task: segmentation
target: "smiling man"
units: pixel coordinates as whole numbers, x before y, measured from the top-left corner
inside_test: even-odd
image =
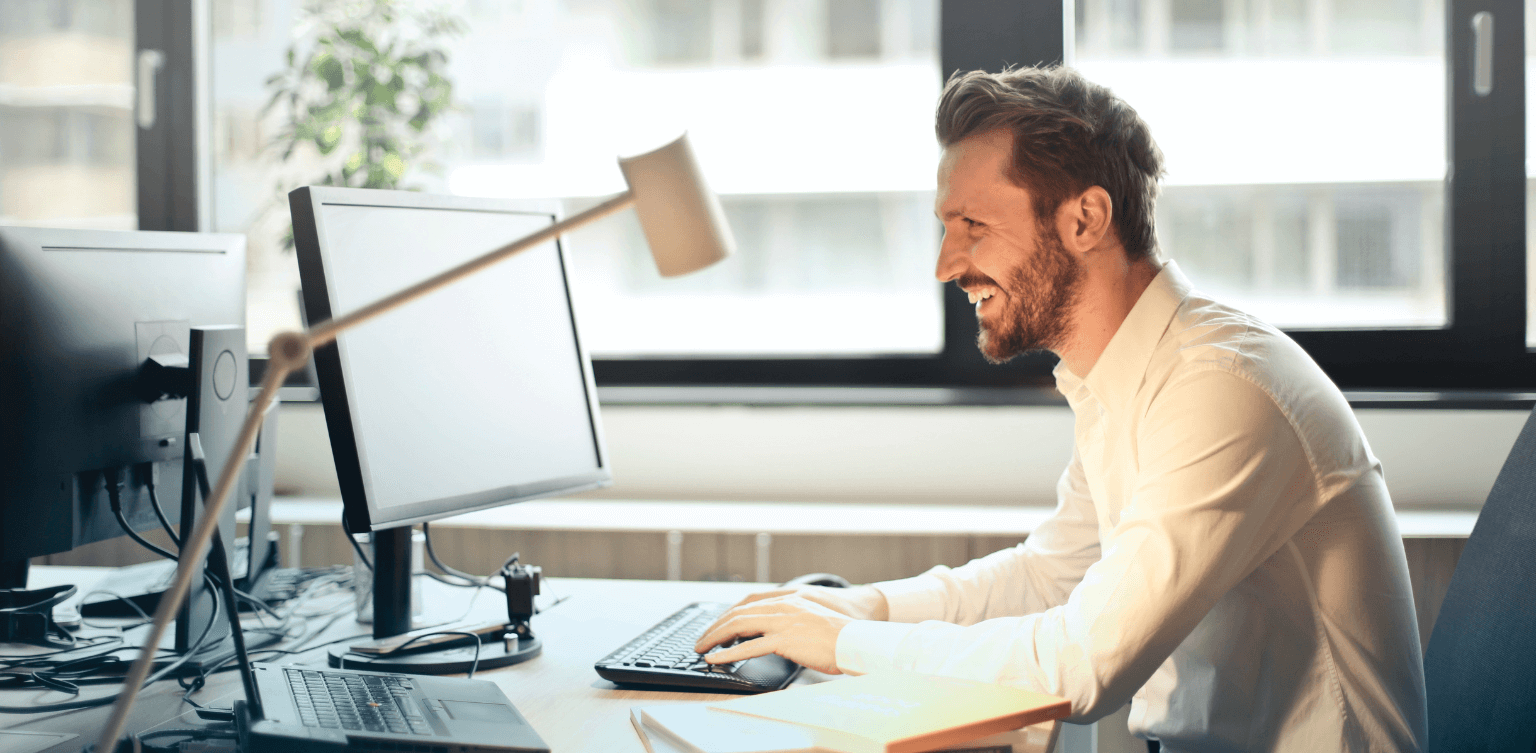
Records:
[[[1068,68],[958,74],[946,86],[937,114],[940,161],[936,210],[946,228],[936,275],[967,290],[981,325],[980,350],[995,363],[1038,348],[1058,354],[1057,383],[1076,418],[1074,454],[1058,484],[1058,509],[1024,543],[953,569],[940,566],[914,578],[846,589],[806,588],[756,593],[728,612],[699,640],[698,650],[745,638],[710,655],[717,664],[773,652],[821,671],[860,673],[892,668],[1016,685],[1071,700],[1074,721],[1086,723],[1131,703],[1130,731],[1167,751],[1420,751],[1426,734],[1424,677],[1406,561],[1381,469],[1342,395],[1303,350],[1275,328],[1199,294],[1172,261],[1159,261],[1152,216],[1163,160],[1146,125],[1129,105]]]

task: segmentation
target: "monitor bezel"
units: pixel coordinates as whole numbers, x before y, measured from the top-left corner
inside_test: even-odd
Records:
[[[314,359],[347,526],[355,533],[401,527],[534,499],[577,493],[610,485],[612,481],[591,360],[577,326],[576,304],[563,245],[558,238],[555,242],[579,357],[584,391],[598,463],[593,472],[544,480],[533,484],[510,485],[466,495],[415,502],[381,511],[368,496],[357,441],[355,407],[348,394],[340,340],[315,350]],[[552,224],[560,219],[559,203],[551,200],[495,199],[373,189],[309,186],[296,189],[289,194],[295,244],[309,326],[331,319],[337,306],[326,276],[327,250],[321,240],[325,235],[323,207],[327,204],[387,208],[490,212],[546,217]]]

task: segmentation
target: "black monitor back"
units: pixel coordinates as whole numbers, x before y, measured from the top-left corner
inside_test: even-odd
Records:
[[[54,553],[123,534],[108,505],[102,474],[115,469],[124,471],[123,507],[136,530],[156,525],[147,503],[146,474],[156,468],[160,500],[173,510],[181,492],[180,462],[186,421],[185,400],[165,400],[149,405],[135,393],[140,367],[151,354],[187,353],[192,325],[245,324],[245,240],[237,235],[0,227],[0,454],[0,560],[5,562]]]

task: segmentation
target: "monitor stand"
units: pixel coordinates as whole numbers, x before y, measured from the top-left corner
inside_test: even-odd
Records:
[[[275,448],[279,403],[274,403],[269,409],[258,439],[254,456],[248,460],[245,478],[238,493],[249,500],[250,516],[248,537],[235,540],[233,552],[237,575],[235,587],[264,601],[280,600],[289,596],[281,586],[267,590],[280,560],[279,545],[271,530],[271,507],[275,476]],[[159,560],[119,568],[98,586],[114,595],[94,594],[91,600],[81,604],[80,611],[85,617],[132,618],[140,613],[124,602],[130,601],[145,613],[151,614],[156,610],[160,597],[174,576],[175,562]],[[233,538],[233,529],[220,531],[226,541]],[[241,612],[254,611],[253,605],[241,602]],[[191,530],[189,522],[183,524],[182,530]]]
[[[526,621],[512,622],[509,615],[508,631],[518,635],[518,640],[512,646],[498,635],[482,637],[477,663],[474,645],[467,640],[447,645],[416,650],[408,648],[397,652],[371,655],[355,653],[347,646],[331,646],[329,660],[332,667],[399,673],[440,675],[467,673],[474,665],[477,671],[513,665],[534,658],[542,652],[542,643],[533,634]],[[411,530],[409,526],[374,531],[373,634],[375,639],[391,638],[411,631]]]

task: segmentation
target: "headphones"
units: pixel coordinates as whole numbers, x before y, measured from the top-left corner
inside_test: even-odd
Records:
[[[73,585],[60,585],[36,590],[16,589],[0,589],[0,641],[24,642],[55,646],[73,644],[73,636],[52,621],[52,608],[77,594],[77,587]]]

